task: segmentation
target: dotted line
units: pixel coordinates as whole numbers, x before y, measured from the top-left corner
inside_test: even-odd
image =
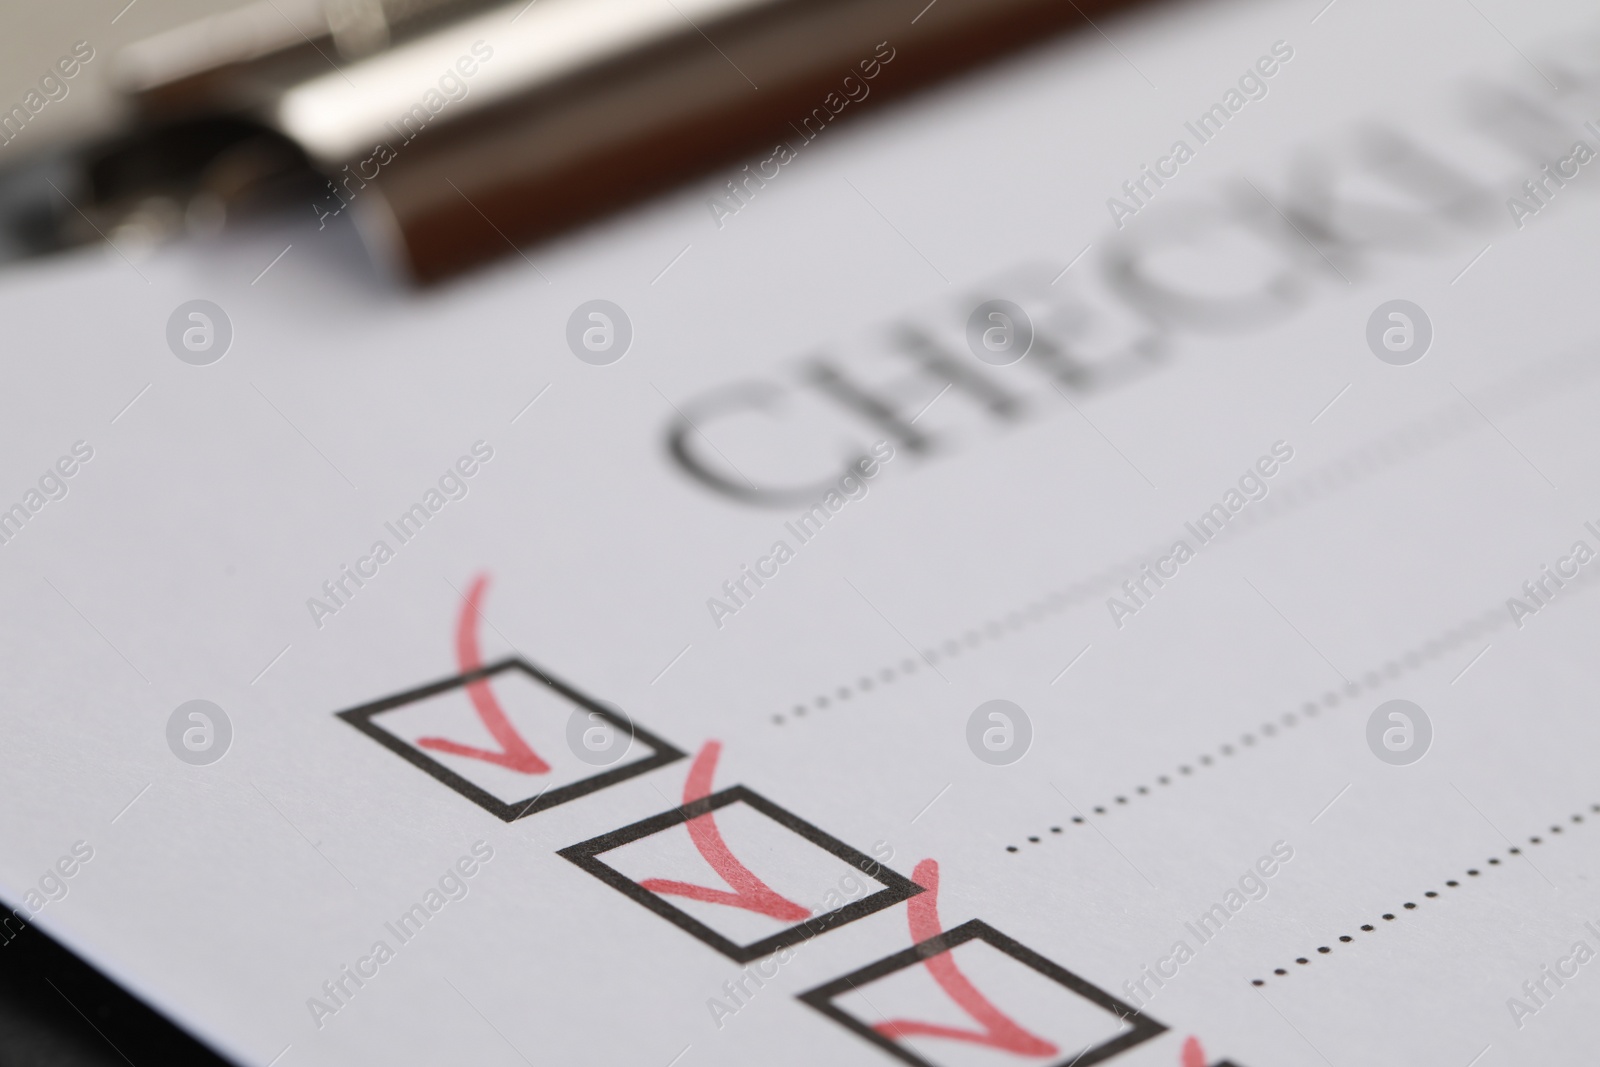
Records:
[[[1236,515],[1215,537],[1213,541],[1302,509],[1320,499],[1405,463],[1454,439],[1482,429],[1484,420],[1475,412],[1452,406],[1414,421],[1280,487]],[[921,651],[929,666],[1004,638],[1103,592],[1118,588],[1122,580],[1135,576],[1143,565],[1166,551],[1172,539],[1066,587]],[[1509,376],[1493,388],[1480,406],[1503,415],[1599,373],[1600,366],[1585,354],[1563,355]],[[916,673],[924,664],[908,657],[817,695],[809,702],[795,702],[787,714],[775,713],[771,720],[775,725],[872,693],[875,689]]]
[[[1499,856],[1491,856],[1486,860],[1489,867],[1499,867],[1504,864]],[[1333,945],[1321,945],[1315,950],[1317,955],[1329,955],[1333,950]],[[1415,900],[1402,903],[1402,911],[1414,911],[1420,906]],[[1368,923],[1359,927],[1360,933],[1373,933],[1378,928],[1376,924]],[[1522,849],[1512,845],[1506,851],[1506,857],[1522,856]],[[1469,879],[1480,877],[1483,872],[1477,868],[1469,868],[1464,872]],[[1273,970],[1273,975],[1280,978],[1288,976],[1290,972],[1288,968],[1280,967]],[[1438,891],[1430,889],[1421,894],[1424,899],[1435,899],[1441,895]],[[1447,889],[1459,888],[1463,883],[1456,879],[1449,879],[1444,884]],[[1386,912],[1381,915],[1381,921],[1392,922],[1397,919],[1397,913]],[[1295,958],[1294,963],[1299,966],[1308,965],[1312,957],[1302,956]],[[1529,844],[1536,846],[1542,844],[1544,839],[1539,835],[1528,837]],[[1353,935],[1345,934],[1336,938],[1339,943],[1351,943],[1355,939]],[[1570,818],[1573,824],[1584,824],[1584,815],[1574,813]],[[1564,827],[1559,824],[1552,824],[1549,831],[1553,835],[1563,833]],[[1267,983],[1264,978],[1251,979],[1251,985],[1259,987]],[[1600,813],[1600,803],[1590,805],[1590,813]]]
[[[1259,741],[1276,739],[1281,733],[1280,727],[1293,728],[1304,718],[1315,718],[1322,710],[1331,710],[1344,701],[1387,684],[1433,660],[1464,642],[1510,624],[1510,616],[1503,605],[1499,605],[1399,656],[1368,672],[1358,680],[1349,681],[1342,688],[1329,690],[1319,698],[1305,701],[1298,712],[1285,712],[1278,721],[1263,723],[1256,731],[1243,733],[1236,743],[1222,743],[1212,752],[1201,753],[1193,764],[1181,764],[1175,770],[1179,777],[1193,775],[1197,766],[1204,770],[1257,745]],[[1092,809],[1094,814],[1103,815],[1129,803],[1128,795],[1117,795],[1112,806],[1098,805]],[[1166,773],[1154,779],[1157,786],[1168,787],[1176,780]],[[1153,790],[1141,783],[1132,791],[1135,796],[1148,796]],[[1029,844],[1039,844],[1045,838],[1037,834],[1026,837]],[[1011,854],[1020,851],[1018,845],[1006,845],[1004,850]],[[1062,826],[1051,826],[1050,834],[1062,834]],[[1082,816],[1074,816],[1071,823],[1084,824]]]
[[[835,702],[847,702],[855,696],[868,694],[878,687],[915,674],[922,666],[938,664],[943,659],[951,659],[988,641],[992,643],[1110,589],[1137,571],[1138,567],[1170,547],[1170,542],[1164,542],[1156,548],[1109,567],[1073,585],[1047,595],[1021,608],[922,651],[923,662],[907,657],[898,664],[885,666],[874,675],[864,674],[854,683],[841,684],[830,694],[819,694],[809,703],[797,703],[790,710],[790,716],[803,717],[811,710],[825,710]],[[780,713],[773,716],[774,724],[782,725],[787,717]]]

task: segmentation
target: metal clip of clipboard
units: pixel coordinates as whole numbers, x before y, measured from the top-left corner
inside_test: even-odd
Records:
[[[122,236],[145,243],[216,226],[265,205],[307,204],[319,219],[349,209],[375,261],[418,283],[433,282],[795,135],[811,115],[828,122],[837,99],[889,54],[894,62],[869,88],[879,102],[1086,20],[1121,0],[518,0],[510,6],[478,0],[257,0],[126,47],[111,60],[130,117],[120,132],[36,162],[0,182],[0,233],[12,258]]]

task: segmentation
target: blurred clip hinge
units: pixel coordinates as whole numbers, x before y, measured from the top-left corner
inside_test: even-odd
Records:
[[[115,81],[127,104],[119,132],[0,175],[0,258],[14,258],[98,240],[150,244],[185,232],[210,231],[252,210],[307,205],[321,222],[349,208],[374,258],[419,282],[434,281],[731,160],[807,134],[800,124],[838,94],[841,79],[888,47],[896,57],[892,74],[871,87],[879,101],[1080,21],[1120,0],[795,0],[402,0],[258,0],[125,47],[113,59]]]

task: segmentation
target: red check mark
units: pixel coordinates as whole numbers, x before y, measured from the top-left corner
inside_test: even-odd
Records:
[[[795,922],[810,917],[811,911],[775,892],[735,857],[721,835],[712,811],[687,820],[686,827],[697,850],[733,891],[728,891],[668,879],[648,879],[639,883],[642,888],[655,893],[736,907],[781,920]],[[715,768],[720,751],[720,742],[708,741],[696,756],[688,774],[683,795],[685,805],[710,795]]]
[[[423,748],[478,759],[524,774],[545,774],[551,767],[530,748],[509,720],[486,679],[479,679],[467,685],[467,693],[479,718],[499,746],[500,750],[488,750],[437,737],[424,737],[416,743]],[[488,584],[488,575],[478,575],[470,586],[458,622],[456,637],[456,650],[459,668],[464,675],[482,667],[477,632],[479,605]]]
[[[1184,1042],[1181,1052],[1181,1067],[1206,1067],[1206,1058],[1201,1044],[1196,1037],[1191,1035]]]
[[[982,1028],[975,1030],[913,1020],[890,1020],[875,1025],[873,1029],[887,1038],[898,1039],[913,1036],[931,1036],[966,1042],[1026,1056],[1049,1056],[1059,1051],[1056,1046],[1026,1030],[1002,1012],[963,973],[947,949],[924,959],[924,965],[949,998]],[[925,888],[925,892],[910,898],[907,905],[910,931],[913,942],[919,944],[944,932],[937,911],[939,872],[936,860],[924,859],[914,869],[913,880]]]

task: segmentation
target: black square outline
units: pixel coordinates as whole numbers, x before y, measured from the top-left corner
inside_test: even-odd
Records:
[[[924,888],[740,784],[706,797],[577,844],[558,850],[558,854],[736,962],[748,963],[894,905],[923,892]],[[677,826],[691,819],[740,801],[884,885],[884,889],[843,907],[809,919],[749,945],[739,945],[599,860],[599,854]]]
[[[879,978],[914,965],[973,940],[982,941],[1132,1025],[1133,1029],[1052,1067],[1090,1067],[1165,1032],[1167,1027],[981,921],[974,919],[839,978],[797,995],[798,999],[897,1058],[916,1067],[937,1067],[897,1041],[887,1038],[832,1003],[833,998]]]
[[[684,758],[685,753],[634,723],[630,723],[578,691],[518,657],[512,657],[469,672],[434,682],[364,705],[335,713],[338,717],[458,793],[507,823],[579,798]],[[625,764],[556,789],[543,791],[526,801],[508,804],[373,722],[374,717],[389,710],[446,692],[511,669],[518,670],[576,705],[598,715],[618,729],[631,732],[633,740],[643,742],[653,753],[650,757]]]

